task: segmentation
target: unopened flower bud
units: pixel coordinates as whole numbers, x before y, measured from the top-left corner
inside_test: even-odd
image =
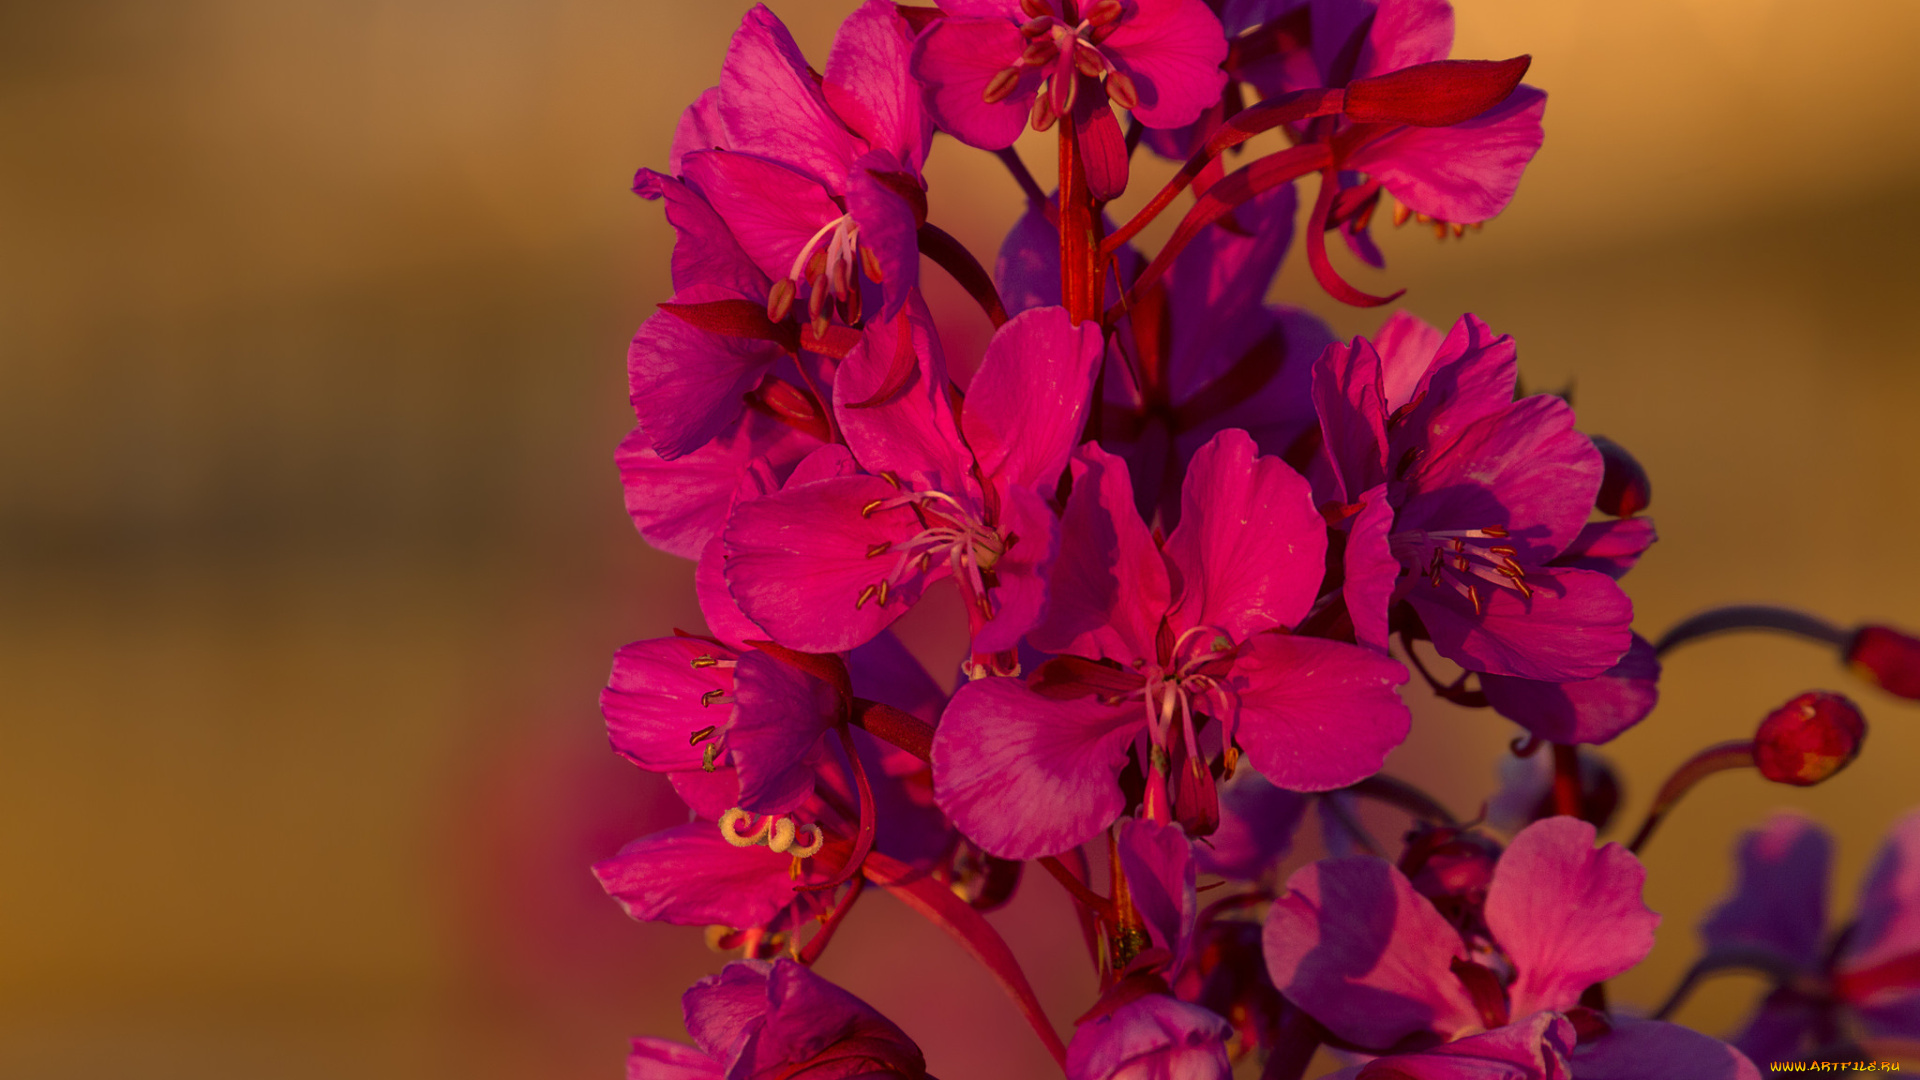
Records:
[[[1793,699],[1764,719],[1754,739],[1754,764],[1770,781],[1808,787],[1826,780],[1849,764],[1858,754],[1866,732],[1865,720],[1856,706],[1842,695],[1823,692],[1808,692]]]
[[[1651,500],[1651,485],[1645,470],[1631,454],[1618,444],[1603,436],[1589,436],[1603,459],[1604,474],[1596,499],[1596,507],[1604,513],[1618,517],[1630,517],[1647,508]]]
[[[1858,674],[1890,693],[1910,699],[1920,700],[1920,639],[1887,627],[1870,625],[1859,628],[1847,648],[1846,663]]]

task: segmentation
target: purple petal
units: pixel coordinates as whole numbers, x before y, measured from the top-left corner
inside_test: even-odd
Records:
[[[783,164],[744,153],[721,151],[705,151],[687,154],[682,168],[726,224],[742,248],[767,278],[775,281],[788,278],[800,251],[823,227],[844,215],[817,181]]]
[[[1362,509],[1353,519],[1343,553],[1343,595],[1358,643],[1385,652],[1389,649],[1389,607],[1402,567],[1392,553],[1388,538],[1396,513],[1387,498],[1387,485],[1380,484],[1361,495]]]
[[[870,641],[854,649],[848,659],[852,690],[856,696],[890,705],[932,724],[936,722],[949,697],[920,662],[892,632],[883,632]]]
[[[1167,950],[1173,956],[1167,971],[1177,974],[1184,965],[1192,942],[1197,910],[1195,849],[1178,823],[1162,825],[1145,819],[1124,819],[1119,826],[1117,844],[1130,895],[1144,920],[1153,945]]]
[[[1104,342],[1097,321],[1073,327],[1064,308],[1050,307],[1022,312],[995,331],[968,391],[961,417],[961,428],[987,482],[1002,490],[1014,486],[1052,488],[1079,438]]]
[[[735,670],[735,707],[726,738],[740,781],[740,807],[758,814],[784,813],[797,808],[812,794],[815,774],[808,759],[819,745],[820,739],[841,718],[839,694],[826,683],[756,650],[742,655]]]
[[[862,507],[898,494],[894,487],[876,476],[851,476],[797,485],[736,508],[723,534],[726,546],[725,577],[744,613],[789,648],[820,653],[848,650],[871,638],[917,601],[923,581],[918,575],[894,591],[884,606],[872,599],[860,603],[862,591],[882,581],[894,567],[894,555],[868,556],[868,551],[902,542],[921,531],[910,508],[903,507],[862,515]]]
[[[1068,1048],[1066,1071],[1067,1080],[1229,1080],[1233,1073],[1225,1045],[1233,1030],[1226,1020],[1207,1009],[1161,994],[1147,994],[1077,1026]]]
[[[767,992],[773,965],[765,961],[745,960],[729,963],[718,973],[699,980],[682,995],[683,1020],[688,1032],[705,1052],[720,1062],[731,1063],[753,1030],[763,1023],[770,1006]]]
[[[1193,456],[1183,487],[1181,520],[1163,549],[1183,579],[1175,629],[1210,625],[1238,642],[1263,631],[1297,624],[1309,610],[1323,577],[1327,539],[1325,522],[1314,508],[1308,483],[1280,458],[1259,455],[1250,436],[1238,429],[1222,432]]]
[[[733,646],[743,648],[746,641],[768,639],[769,635],[741,611],[724,578],[724,542],[716,535],[703,550],[695,567],[695,588],[698,601],[709,632],[716,638]]]
[[[1479,612],[1445,580],[1436,588],[1419,575],[1406,580],[1406,598],[1414,605],[1440,654],[1470,670],[1547,681],[1581,680],[1602,676],[1619,662],[1631,644],[1632,605],[1615,581],[1597,572],[1548,568],[1527,568],[1526,581],[1532,591],[1530,599],[1504,588],[1481,588],[1483,611]]]
[[[1615,1018],[1609,1032],[1590,1043],[1581,1044],[1572,1055],[1573,1080],[1759,1080],[1761,1071],[1738,1050],[1719,1040],[1678,1025],[1661,1022]]]
[[[765,1023],[746,1040],[728,1071],[730,1076],[757,1080],[801,1076],[823,1080],[853,1080],[860,1077],[919,1077],[925,1074],[925,1061],[918,1047],[900,1029],[865,1002],[789,959],[775,961],[766,991],[770,1007]]]
[[[1636,857],[1615,843],[1594,850],[1595,828],[1589,823],[1568,817],[1553,817],[1534,823],[1514,837],[1496,867],[1485,905],[1485,922],[1517,971],[1508,991],[1513,1013],[1523,1015],[1543,1008],[1564,1011],[1575,1006],[1586,987],[1630,969],[1651,951],[1660,917],[1645,906],[1640,895],[1646,872]]]
[[[881,287],[885,301],[878,316],[882,320],[893,320],[917,283],[920,259],[914,210],[901,195],[875,180],[873,173],[898,172],[897,160],[890,155],[876,152],[861,157],[849,178],[846,194],[847,208],[860,228],[859,243],[874,253],[883,273]]]
[[[754,388],[784,355],[779,346],[760,340],[716,334],[697,328],[669,311],[658,311],[644,322],[629,346],[628,363],[631,403],[642,428],[646,430],[658,455],[670,459],[683,457],[721,436],[743,411],[743,395]],[[734,298],[713,287],[697,285],[675,294],[675,303],[698,303]]]
[[[1920,811],[1907,814],[1894,825],[1863,882],[1856,907],[1856,925],[1835,965],[1840,975],[1862,972],[1920,951]],[[1877,996],[1871,994],[1857,1004],[1879,1004],[1886,998],[1915,993],[1911,976]],[[1909,1028],[1907,1035],[1920,1034]]]
[[[1524,170],[1543,142],[1541,122],[1547,95],[1533,87],[1522,85],[1501,105],[1476,118],[1450,127],[1407,127],[1359,150],[1345,164],[1378,178],[1394,198],[1415,211],[1447,222],[1478,223],[1498,215],[1510,202]]]
[[[1603,744],[1644,719],[1657,703],[1661,666],[1650,643],[1634,634],[1629,649],[1611,669],[1596,678],[1564,683],[1546,682],[1482,673],[1480,682],[1489,704],[1502,715],[1518,723],[1539,738],[1560,743]]]
[[[821,90],[834,111],[875,149],[889,152],[917,176],[924,163],[934,128],[922,105],[922,93],[909,68],[915,35],[889,0],[867,0],[841,23],[830,49]]]
[[[1311,16],[1313,53],[1324,79],[1334,78],[1335,59],[1369,15],[1374,22],[1347,78],[1378,75],[1416,64],[1445,59],[1451,50],[1453,31],[1452,7],[1443,0],[1383,0],[1377,4],[1350,0],[1313,0]],[[1326,85],[1345,85],[1343,81]]]
[[[995,582],[989,593],[993,616],[973,635],[970,648],[975,653],[992,653],[1011,649],[1042,619],[1047,603],[1048,576],[1056,559],[1059,534],[1056,518],[1044,499],[1030,488],[1016,487],[1005,492],[1000,509],[999,529],[1016,539],[994,566]]]
[[[1292,848],[1293,838],[1310,800],[1304,795],[1276,787],[1253,769],[1246,768],[1220,791],[1221,817],[1219,828],[1195,852],[1201,870],[1229,879],[1251,881],[1261,878]]]
[[[1450,1038],[1481,1027],[1480,1016],[1461,982],[1451,974],[1451,961],[1469,956],[1459,934],[1398,870],[1381,858],[1360,856],[1320,861],[1298,870],[1288,881],[1288,893],[1273,904],[1262,936],[1268,970],[1278,990],[1334,1033],[1361,1046],[1384,1048],[1415,1032],[1431,1031]]]
[[[702,705],[703,694],[732,692],[734,674],[727,666],[695,667],[692,662],[701,656],[731,661],[734,652],[697,638],[672,637],[630,643],[616,652],[608,684],[600,694],[600,704],[614,750],[640,767],[657,773],[702,769],[703,748],[690,742],[690,736],[706,728],[726,725],[728,709]]]
[[[1028,112],[1044,74],[1044,67],[1025,67],[1014,89],[1000,101],[989,103],[982,99],[987,85],[999,72],[1013,65],[1027,46],[1016,23],[1005,18],[948,17],[937,21],[922,32],[915,44],[911,69],[923,86],[925,106],[939,127],[964,143],[981,149],[996,150],[1011,146],[1026,125]]]
[[[593,865],[592,871],[604,889],[634,919],[692,926],[718,924],[742,928],[763,925],[794,899],[794,883],[790,874],[793,858],[761,846],[735,847],[722,838],[716,825],[702,821],[669,829],[629,843],[617,855]]]
[[[1570,567],[1604,573],[1617,580],[1635,565],[1640,557],[1657,539],[1653,523],[1649,518],[1637,518],[1597,521],[1587,524],[1553,561],[1554,565]]]
[[[1089,443],[1075,452],[1072,463],[1073,489],[1061,520],[1060,544],[1049,581],[1048,609],[1045,621],[1031,633],[1032,643],[1041,650],[1128,662],[1156,656],[1155,639],[1160,621],[1170,605],[1170,585],[1165,561],[1133,504],[1133,493],[1125,461]]]
[[[747,12],[731,41],[722,69],[720,110],[734,149],[787,163],[809,173],[836,190],[844,190],[847,165],[867,149],[840,122],[811,76],[808,64],[783,23],[762,4]]]
[[[696,558],[723,527],[740,474],[756,456],[765,458],[777,477],[791,470],[796,462],[822,445],[819,440],[755,412],[747,412],[736,427],[689,454],[668,461],[655,451],[644,429],[635,428],[623,441],[616,455],[629,513],[642,536],[658,549],[687,558]]]
[[[1138,705],[1106,706],[1089,699],[1055,700],[1036,695],[1019,679],[987,678],[961,686],[946,710],[934,737],[932,759],[938,805],[965,835],[986,850],[1003,858],[1025,859],[1067,851],[1101,832],[1123,809],[1126,801],[1116,781],[1128,744],[1145,723]]]
[[[1133,80],[1140,102],[1131,115],[1148,128],[1172,128],[1191,123],[1209,106],[1218,101],[1227,75],[1219,68],[1227,53],[1227,43],[1219,21],[1201,0],[1137,0],[1133,11],[1121,18],[1112,34],[1102,43],[1102,50],[1116,67]]]
[[[1234,220],[1247,231],[1243,234],[1224,227],[1206,229],[1182,251],[1165,277],[1174,336],[1167,360],[1173,399],[1182,403],[1225,372],[1271,331],[1273,319],[1263,317],[1263,301],[1292,239],[1296,200],[1293,185],[1283,185],[1260,195],[1234,210]],[[1288,363],[1294,360],[1296,342],[1287,340]],[[1317,349],[1305,356],[1304,370],[1318,354]],[[1057,282],[1057,240],[1054,273]]]
[[[1315,364],[1312,380],[1312,394],[1324,439],[1324,453],[1338,483],[1338,491],[1319,493],[1320,497],[1347,502],[1355,501],[1361,493],[1387,480],[1387,413],[1383,393],[1381,361],[1373,345],[1361,337],[1348,344],[1329,344]]]
[[[725,1075],[721,1064],[694,1048],[659,1038],[637,1038],[632,1040],[627,1066],[627,1080],[719,1080]]]
[[[729,810],[737,806],[739,786],[735,770],[730,766],[723,766],[710,773],[700,769],[666,774],[675,792],[689,807],[698,818],[716,822]]]
[[[1007,310],[1015,315],[1039,306],[1058,306],[1061,302],[1059,239],[1057,228],[1046,220],[1047,207],[1030,203],[1008,232],[998,252],[994,270],[996,287]]]
[[[1410,713],[1394,689],[1408,680],[1408,672],[1398,661],[1365,648],[1317,638],[1262,633],[1242,645],[1228,681],[1239,701],[1238,739],[1259,771],[1276,785],[1298,791],[1323,791],[1352,784],[1378,771],[1387,753],[1404,741],[1410,729]]]

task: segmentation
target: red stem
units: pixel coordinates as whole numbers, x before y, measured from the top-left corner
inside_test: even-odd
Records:
[[[1753,766],[1753,740],[1735,740],[1714,745],[1704,749],[1679,767],[1658,792],[1642,826],[1628,846],[1629,850],[1637,854],[1646,843],[1661,820],[1696,783],[1708,776],[1720,771]]]
[[[797,954],[796,959],[803,965],[811,966],[818,959],[863,890],[866,882],[866,877],[857,875],[851,879],[848,892],[833,910],[817,932]]]
[[[1095,232],[1095,210],[1080,159],[1076,129],[1070,117],[1062,117],[1059,130],[1060,225],[1062,279],[1062,297],[1072,324],[1076,325],[1099,314],[1099,293],[1101,278],[1098,268],[1099,249]]]
[[[1080,905],[1090,910],[1104,920],[1111,922],[1114,916],[1114,905],[1110,900],[1095,893],[1080,880],[1056,856],[1044,856],[1038,860]]]
[[[1562,816],[1581,817],[1582,799],[1579,758],[1577,746],[1555,743],[1553,747],[1554,761],[1554,778],[1553,793],[1555,813]]]
[[[871,852],[877,828],[877,819],[870,782],[853,741],[850,728],[843,724],[837,729],[856,782],[859,798],[859,825],[853,849],[847,861],[838,872],[825,882],[795,887],[809,892],[834,888],[857,875]]]

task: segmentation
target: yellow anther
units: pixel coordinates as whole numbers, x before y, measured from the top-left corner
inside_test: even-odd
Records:
[[[723,814],[718,824],[722,836],[731,846],[740,847],[754,846],[764,841],[771,818],[762,819],[749,834],[743,835],[738,831],[739,824],[753,820],[753,815],[741,808],[735,807]]]
[[[864,587],[858,596],[855,605],[857,611],[859,609],[878,592],[879,586],[870,584]]]
[[[808,824],[799,828],[810,832],[811,840],[801,840],[796,837],[805,833],[797,833],[795,840],[788,850],[795,859],[797,868],[798,860],[812,857],[823,848],[825,841],[824,831],[816,824]]]
[[[696,669],[700,669],[711,668],[717,666],[719,662],[717,658],[711,655],[704,654],[691,659],[691,666]]]
[[[708,725],[690,734],[689,746],[698,745],[704,741],[713,737],[717,729],[714,725]]]
[[[792,818],[783,816],[774,819],[767,841],[767,846],[776,853],[787,851],[794,841],[796,828]]]

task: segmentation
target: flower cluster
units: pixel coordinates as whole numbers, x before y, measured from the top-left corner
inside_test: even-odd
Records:
[[[670,780],[690,808],[690,823],[635,840],[593,872],[632,917],[700,927],[740,959],[686,993],[688,1045],[648,1037],[634,1043],[631,1077],[926,1076],[926,1061],[901,1028],[809,970],[869,885],[895,893],[987,964],[1071,1078],[1223,1078],[1252,1054],[1271,1078],[1298,1078],[1324,1046],[1361,1079],[1756,1077],[1752,1060],[1857,1051],[1865,1038],[1920,1035],[1920,831],[1903,825],[1840,940],[1823,946],[1825,837],[1796,818],[1771,823],[1742,849],[1741,890],[1703,928],[1709,951],[1674,1001],[1652,1019],[1609,1004],[1606,985],[1654,947],[1637,851],[1687,790],[1713,771],[1746,766],[1779,783],[1816,784],[1854,760],[1866,731],[1857,707],[1836,693],[1796,697],[1744,741],[1706,748],[1674,773],[1631,846],[1595,845],[1619,792],[1595,747],[1646,719],[1657,701],[1661,654],[1699,635],[1761,626],[1814,637],[1893,693],[1920,694],[1920,641],[1881,626],[1846,633],[1799,613],[1743,607],[1710,612],[1649,643],[1619,582],[1654,541],[1648,476],[1617,443],[1579,432],[1567,399],[1518,392],[1516,343],[1471,314],[1442,330],[1399,311],[1372,336],[1341,343],[1312,315],[1265,301],[1293,239],[1298,181],[1317,184],[1302,241],[1315,280],[1338,301],[1384,305],[1339,277],[1325,237],[1379,267],[1370,225],[1381,203],[1455,236],[1501,212],[1540,143],[1545,94],[1521,83],[1529,60],[1451,60],[1452,12],[1444,0],[949,0],[936,9],[868,0],[843,22],[819,70],[764,6],[744,16],[714,85],[684,111],[663,171],[641,169],[633,184],[673,225],[672,295],[634,336],[627,367],[638,425],[618,454],[630,514],[649,543],[691,560],[706,630],[623,647],[601,701],[615,751]],[[1465,821],[1381,767],[1410,730],[1409,683],[1525,728],[1490,816]],[[1063,1042],[983,912],[1007,901],[1031,860],[1075,898],[1102,992]],[[938,132],[1002,159],[1027,199],[990,270],[937,224],[924,168]],[[1732,1045],[1664,1019],[1698,977],[1737,966],[1777,978],[1752,1027]],[[949,694],[888,629],[945,579],[963,600],[968,644]],[[950,364],[919,280],[924,259],[974,297],[996,328],[982,355]],[[1140,145],[1182,164],[1130,222],[1107,220]],[[1023,128],[1058,132],[1058,187],[1047,193],[1011,147]],[[1360,799],[1386,802],[1411,818],[1401,844],[1381,844],[1354,813]],[[1332,857],[1277,876],[1310,807]],[[1160,251],[1137,251],[1133,239],[1190,191],[1194,197]],[[1200,905],[1200,877],[1226,888]]]

